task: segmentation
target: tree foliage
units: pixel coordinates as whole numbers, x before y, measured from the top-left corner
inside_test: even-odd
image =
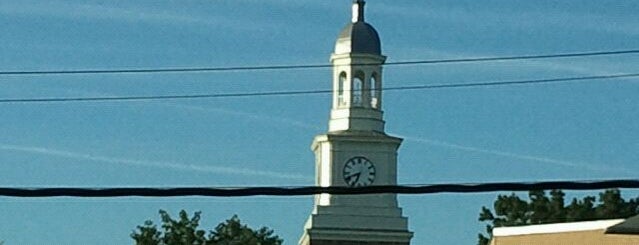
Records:
[[[162,224],[160,230],[150,219],[131,233],[131,238],[139,245],[281,245],[284,241],[274,234],[273,230],[263,227],[257,230],[253,230],[246,225],[242,224],[236,215],[220,224],[208,233],[204,230],[198,228],[200,221],[200,212],[195,212],[193,217],[189,218],[187,212],[183,210],[179,212],[179,218],[173,219],[165,210],[159,210]]]
[[[488,244],[494,227],[531,225],[552,223],[586,221],[590,220],[624,218],[639,214],[639,198],[631,199],[627,201],[622,198],[619,189],[611,189],[599,193],[598,203],[596,197],[592,196],[587,196],[581,199],[573,198],[569,204],[565,205],[565,193],[560,190],[553,190],[548,193],[540,190],[530,191],[528,195],[528,200],[523,200],[518,196],[513,193],[510,195],[499,195],[494,203],[493,210],[483,206],[479,215],[479,221],[487,222],[486,229],[488,236],[479,233],[479,244],[482,245]]]

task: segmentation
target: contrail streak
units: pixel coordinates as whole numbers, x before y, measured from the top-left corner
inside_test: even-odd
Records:
[[[577,168],[582,168],[598,172],[609,172],[619,174],[627,174],[631,170],[615,168],[613,169],[582,162],[575,162],[560,160],[539,156],[534,156],[494,150],[462,145],[436,140],[398,135],[408,141],[428,144],[443,147],[471,152],[481,153],[517,159],[551,164],[559,166]],[[184,170],[209,172],[218,174],[221,173],[257,176],[265,176],[283,179],[308,180],[306,177],[298,174],[288,175],[277,172],[240,170],[235,168],[205,166],[187,165],[172,163],[151,162],[135,160],[119,159],[115,159],[82,154],[72,153],[87,159],[89,158],[95,161],[125,163],[155,167],[180,169]],[[303,129],[320,130],[318,126],[282,117],[277,117],[262,115],[235,110],[224,109],[165,102],[157,103],[152,104],[210,113],[219,113],[242,117],[248,120],[275,123],[281,123]],[[32,153],[37,153],[42,148],[32,148]],[[57,153],[67,153],[69,152],[51,151]],[[581,69],[574,72],[581,72]],[[4,149],[1,144],[0,149]],[[565,66],[561,69],[567,69]]]
[[[238,168],[214,166],[206,166],[190,164],[183,164],[172,162],[163,162],[140,160],[117,158],[65,151],[58,150],[40,147],[34,147],[5,144],[0,144],[0,150],[21,152],[44,155],[98,162],[136,166],[144,166],[194,172],[216,174],[225,174],[264,177],[301,181],[308,181],[310,177],[300,174],[290,174],[278,172],[253,170],[242,168]]]
[[[629,170],[621,169],[617,167],[613,169],[582,162],[575,162],[555,159],[539,156],[534,156],[481,148],[462,145],[429,139],[404,136],[399,136],[406,140],[415,142],[422,143],[470,152],[474,152],[499,156],[523,160],[532,161],[551,164],[559,166],[586,169],[597,172],[609,172],[619,174],[627,174]],[[250,120],[255,120],[259,121],[263,119],[275,122],[284,123],[304,129],[317,129],[319,127],[297,121],[284,118],[280,118],[270,117],[237,111],[223,110],[215,108],[205,108],[197,106],[189,106],[181,104],[173,104],[163,103],[166,105],[180,107],[187,109],[199,110],[203,111],[233,114],[238,116],[242,116]]]
[[[471,152],[474,152],[506,157],[524,160],[540,162],[552,164],[560,166],[578,168],[582,168],[594,171],[614,172],[618,174],[621,173],[625,174],[630,173],[629,170],[623,169],[616,167],[614,169],[583,162],[574,162],[549,158],[545,157],[520,154],[480,148],[455,144],[439,141],[427,139],[404,136],[398,136],[410,141],[424,143],[439,146]]]

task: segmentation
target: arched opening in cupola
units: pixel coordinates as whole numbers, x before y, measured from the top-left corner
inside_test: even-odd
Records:
[[[353,78],[352,89],[352,102],[353,106],[362,106],[363,104],[363,89],[365,77],[365,74],[361,71],[357,71],[354,76]]]
[[[338,85],[338,91],[337,96],[338,102],[338,106],[343,106],[347,105],[347,102],[344,97],[344,92],[345,84],[347,81],[347,76],[346,72],[341,72],[339,76]]]
[[[379,108],[380,101],[379,101],[381,93],[381,84],[379,80],[378,75],[377,73],[373,73],[371,77],[369,82],[370,100],[370,104],[372,108],[377,109]]]

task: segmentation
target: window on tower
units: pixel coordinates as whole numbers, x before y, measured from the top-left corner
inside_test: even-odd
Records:
[[[362,95],[363,87],[364,83],[363,83],[365,76],[363,72],[359,71],[355,75],[353,79],[352,96],[352,100],[353,106],[362,106]]]
[[[379,96],[381,93],[381,87],[378,81],[377,74],[375,73],[371,76],[370,83],[370,87],[369,85],[370,91],[371,101],[371,107],[375,109],[379,108]]]
[[[338,100],[338,106],[343,106],[347,104],[345,99],[344,96],[344,90],[345,84],[347,81],[347,76],[345,72],[343,72],[339,75],[338,88],[337,98]]]

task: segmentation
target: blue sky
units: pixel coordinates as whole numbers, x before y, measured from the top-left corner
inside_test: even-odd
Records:
[[[122,102],[0,104],[0,186],[28,187],[57,186],[90,187],[123,186],[219,186],[312,185],[314,157],[308,146],[314,136],[326,131],[330,102],[329,95],[304,96]],[[410,184],[635,178],[639,158],[639,85],[636,78],[563,84],[385,92],[384,107],[388,133],[406,138],[399,152],[399,183]],[[271,0],[159,1],[0,1],[0,71],[27,70],[228,66],[327,63],[339,30],[350,20],[350,1]],[[369,0],[367,6],[367,19],[380,32],[384,53],[392,61],[636,49],[639,34],[638,1],[443,1]],[[251,198],[148,198],[90,199],[64,198],[30,199],[0,198],[0,239],[10,244],[39,244],[54,241],[64,244],[131,244],[130,231],[147,219],[156,219],[159,208],[176,214],[180,209],[203,211],[204,227],[211,227],[235,214],[254,227],[265,225],[275,229],[289,244],[296,244],[312,205],[311,197],[279,198],[259,197]],[[0,76],[0,98],[152,95],[286,90],[329,89],[331,76],[329,69],[314,70],[202,73],[21,76]],[[385,68],[384,86],[416,85],[548,78],[637,72],[638,55],[617,56],[419,66],[390,66]],[[481,206],[491,205],[497,193],[467,195],[449,194],[399,197],[415,235],[413,244],[475,244],[477,234],[485,226],[476,220]],[[591,192],[570,192],[577,197]]]

